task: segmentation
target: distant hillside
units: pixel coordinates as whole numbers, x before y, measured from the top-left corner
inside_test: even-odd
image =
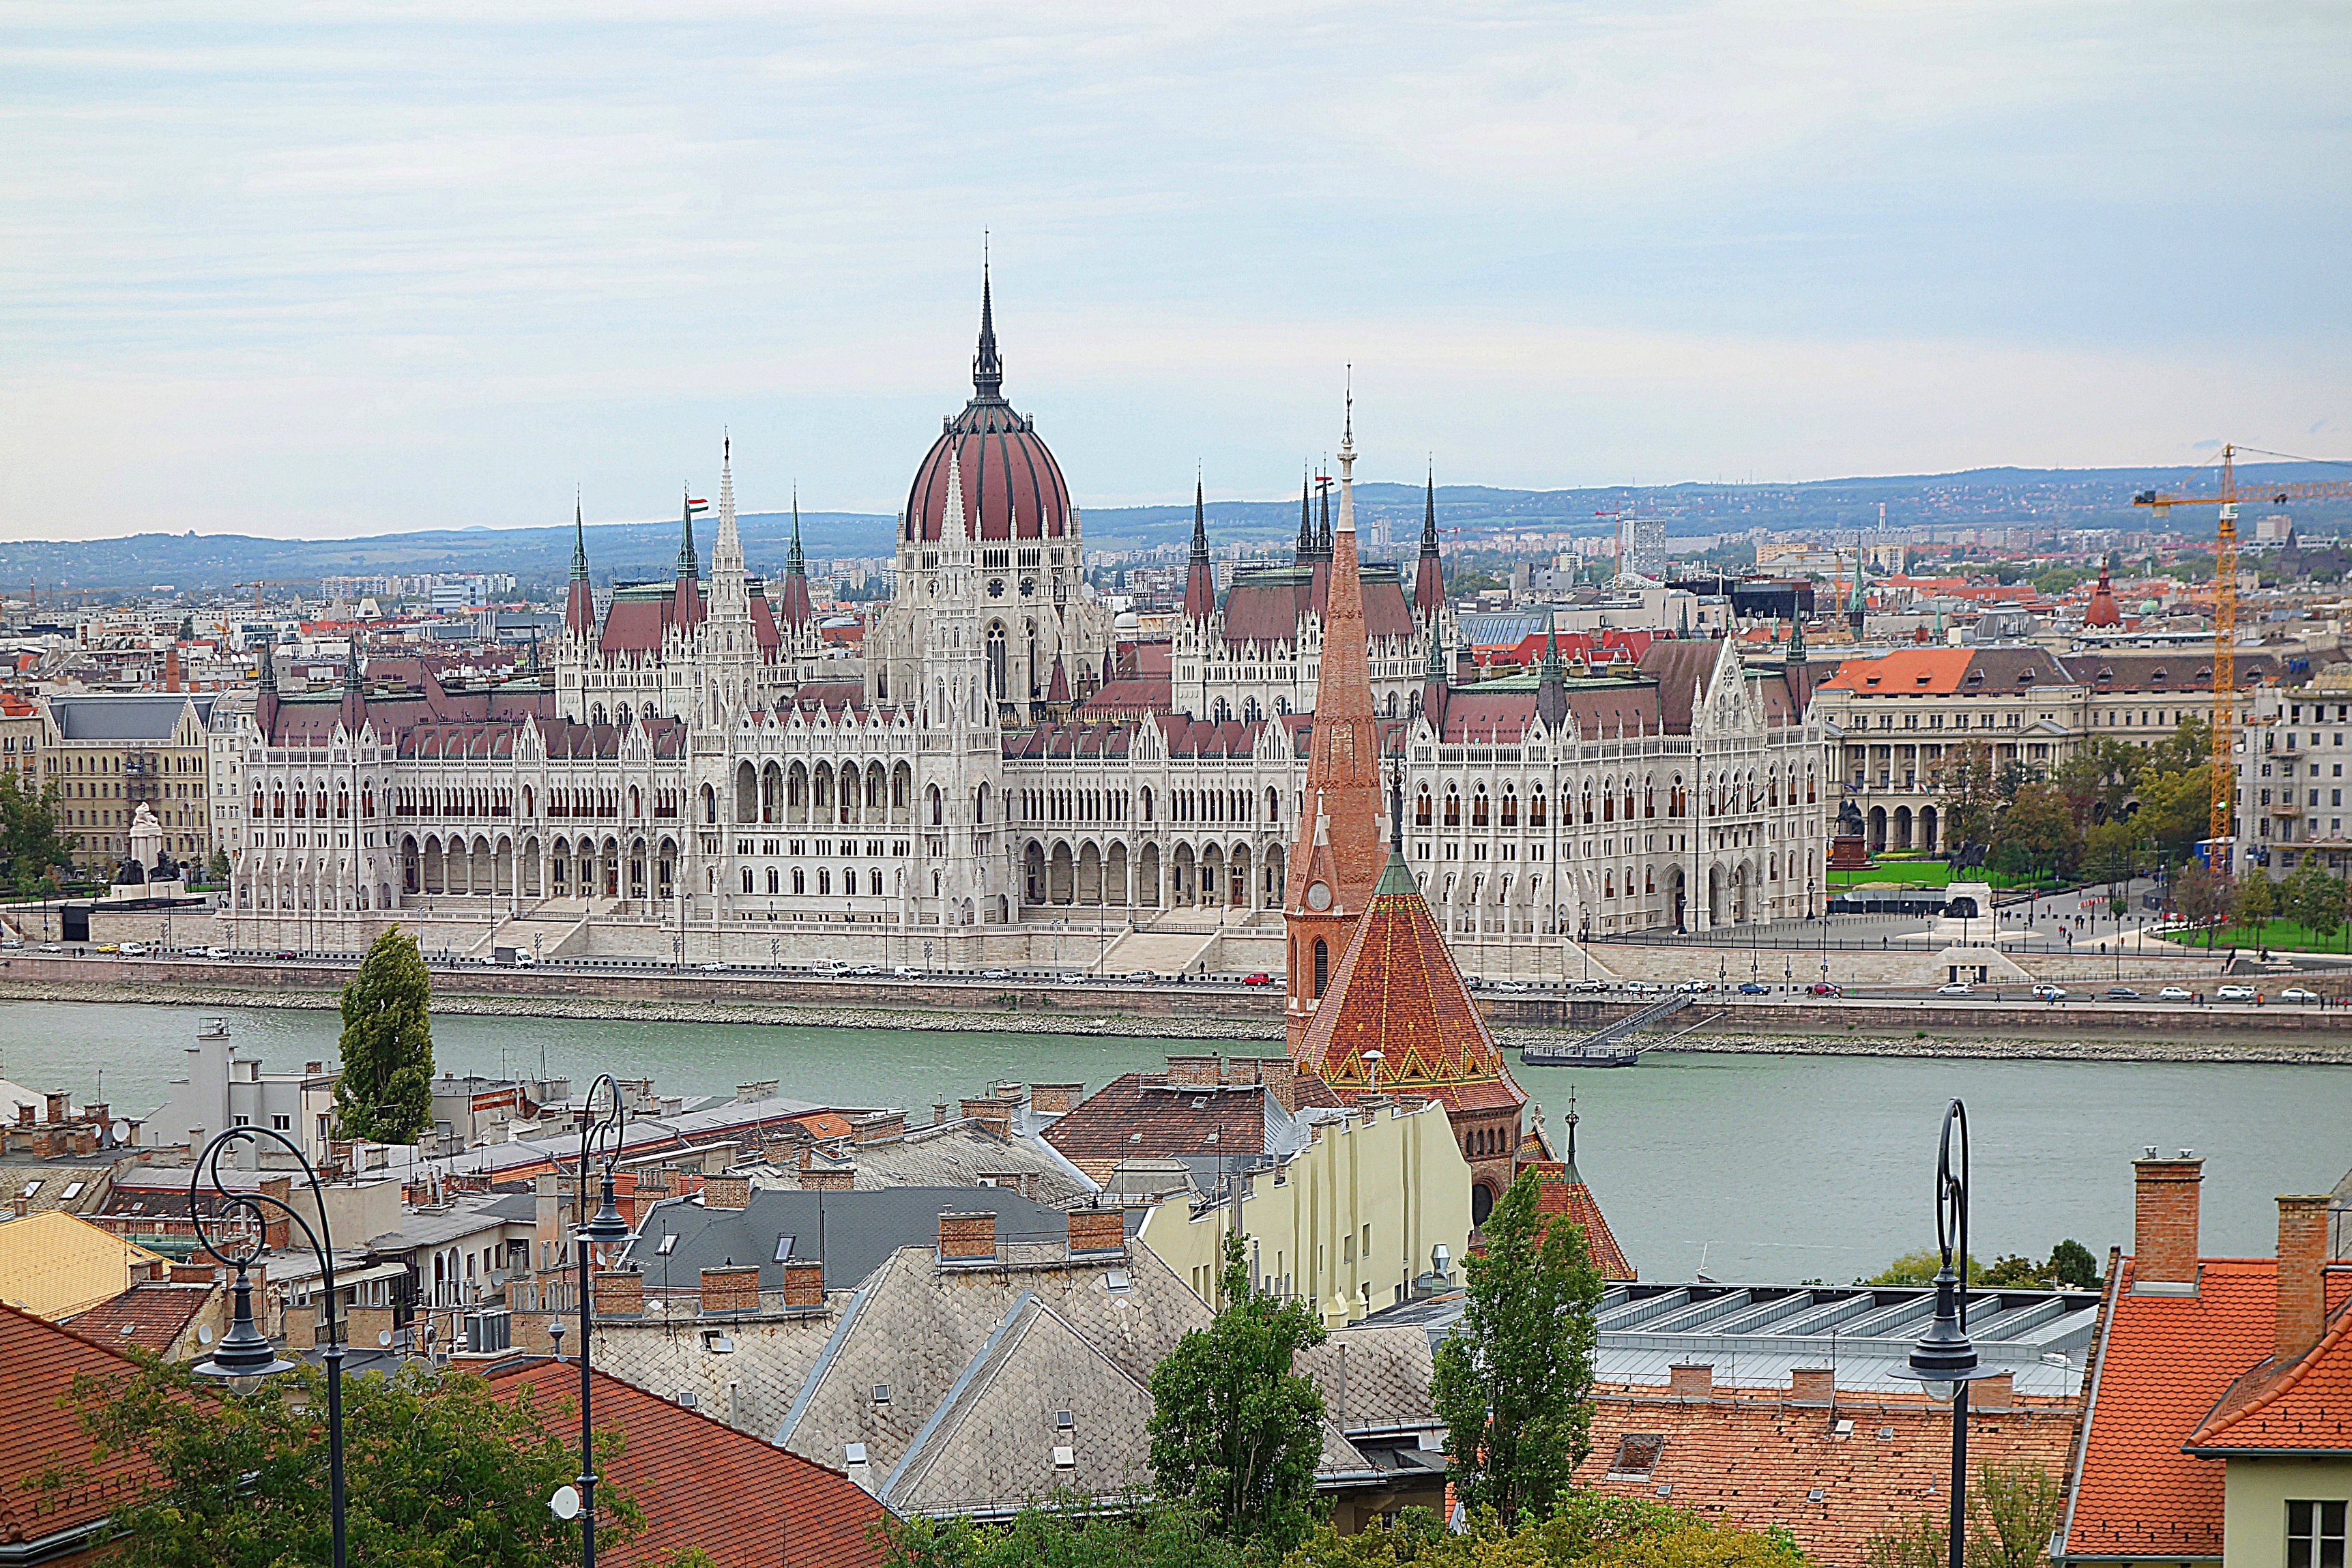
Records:
[[[1448,549],[1502,531],[1601,531],[1610,523],[1601,513],[1626,505],[1665,521],[1669,536],[1811,527],[1857,530],[1876,525],[1882,503],[1889,527],[2040,524],[2059,527],[2148,527],[2151,514],[2129,505],[2135,490],[2179,484],[2179,469],[2045,470],[1994,468],[1940,475],[1841,479],[1795,485],[1700,485],[1530,491],[1460,484],[1437,489],[1437,512]],[[0,542],[0,588],[20,594],[25,584],[131,592],[167,583],[184,594],[254,582],[383,573],[512,573],[526,585],[552,586],[569,572],[572,530],[563,527],[427,531],[336,541],[281,541],[235,535],[147,534],[97,542]],[[585,531],[593,570],[599,580],[667,577],[676,569],[677,521],[593,525]],[[1190,504],[1083,510],[1088,547],[1114,552],[1181,547],[1190,536]],[[894,520],[880,514],[808,511],[802,516],[803,548],[814,558],[882,556],[892,549]],[[1278,545],[1297,534],[1297,502],[1214,500],[1207,508],[1213,542]],[[1411,551],[1423,513],[1421,486],[1367,482],[1357,489],[1360,522],[1385,522],[1399,552]],[[789,538],[789,515],[761,512],[739,518],[747,557],[755,573],[781,570]],[[2297,503],[2298,525],[2332,533],[2352,521],[2352,500]],[[2343,468],[2278,463],[2240,469],[2242,484],[2345,474]],[[2189,535],[2210,535],[2212,508],[2176,511],[2168,526]],[[707,519],[698,528],[698,547],[707,570],[712,530]]]

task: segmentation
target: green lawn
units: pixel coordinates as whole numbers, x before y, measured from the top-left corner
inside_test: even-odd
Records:
[[[2301,923],[2284,920],[2264,921],[2258,931],[2236,923],[2217,928],[2212,934],[2212,945],[2219,950],[2235,946],[2242,950],[2263,948],[2284,952],[2322,951],[2345,952],[2347,935],[2352,935],[2352,929],[2341,928],[2325,938]],[[2204,948],[2207,940],[2202,931],[2172,931],[2162,933],[2167,940]]]
[[[1832,868],[1828,874],[1832,889],[1867,884],[1895,884],[1923,888],[1946,888],[1956,879],[1948,862],[1924,860],[1909,862],[1883,862],[1866,868],[1851,870]],[[1963,874],[1962,880],[1982,880],[2000,889],[2023,888],[2031,884],[2052,885],[2055,879],[2046,876],[2037,879],[2013,877],[1994,871],[1974,871]]]

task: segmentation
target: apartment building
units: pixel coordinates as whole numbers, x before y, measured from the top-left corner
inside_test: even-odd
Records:
[[[2265,688],[2252,694],[2238,745],[2234,825],[2237,842],[2234,869],[2239,875],[2258,868],[2277,879],[2294,874],[2306,856],[2319,856],[2329,872],[2341,875],[2352,848],[2347,830],[2346,767],[2352,760],[2347,742],[2352,727],[2352,669],[2341,667],[2304,686]]]
[[[44,695],[39,700],[41,775],[58,783],[60,831],[76,836],[75,865],[103,875],[129,854],[131,818],[141,804],[150,805],[164,833],[164,852],[184,864],[207,858],[215,847],[206,801],[209,772],[206,722],[214,699],[211,694]]]

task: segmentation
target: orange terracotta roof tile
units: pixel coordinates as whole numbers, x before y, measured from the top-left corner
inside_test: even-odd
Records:
[[[2224,1463],[2183,1453],[2182,1446],[2239,1375],[2270,1352],[2274,1329],[2277,1264],[2271,1258],[2200,1258],[2195,1295],[2133,1295],[2132,1259],[2125,1258],[2106,1306],[2065,1541],[2068,1556],[2147,1558],[2219,1557],[2222,1551]]]
[[[1813,1562],[1836,1565],[1862,1563],[1869,1537],[1927,1514],[1940,1517],[1948,1501],[1951,1432],[1948,1411],[1922,1400],[1840,1394],[1834,1407],[1753,1395],[1680,1398],[1650,1391],[1596,1389],[1591,1454],[1574,1474],[1574,1485],[1598,1493],[1666,1502],[1716,1521],[1749,1529],[1784,1527]],[[2073,1402],[2026,1401],[2009,1410],[1972,1410],[1969,1424],[1969,1463],[2032,1463],[2055,1475],[2063,1471],[2074,1420]]]
[[[1570,1163],[1537,1160],[1524,1163],[1537,1177],[1538,1213],[1565,1218],[1583,1230],[1591,1258],[1604,1279],[1630,1281],[1638,1277],[1623,1254],[1594,1195]]]
[[[221,1300],[221,1286],[151,1282],[134,1285],[68,1321],[71,1329],[98,1343],[111,1346],[135,1345],[160,1357],[169,1357],[205,1312]]]
[[[1970,650],[1929,648],[1896,650],[1877,658],[1846,659],[1819,689],[1852,690],[1870,695],[1887,695],[1900,693],[1949,694],[1958,690],[1972,658]]]
[[[601,1478],[618,1486],[645,1511],[647,1528],[610,1559],[619,1564],[665,1564],[688,1548],[701,1548],[719,1568],[770,1568],[785,1562],[796,1568],[867,1568],[883,1561],[883,1549],[869,1537],[869,1527],[887,1516],[882,1504],[842,1474],[608,1374],[595,1372],[593,1419],[624,1433],[625,1449],[601,1468]],[[568,1396],[576,1415],[578,1364],[530,1357],[501,1363],[488,1373],[495,1385],[531,1387],[538,1406],[553,1413]]]
[[[2198,1453],[2256,1451],[2352,1454],[2352,1311],[2337,1311],[2333,1325],[2313,1350],[2282,1369],[2266,1362],[2241,1377],[2185,1445]]]
[[[59,1406],[76,1374],[119,1375],[133,1372],[132,1363],[116,1352],[15,1308],[0,1302],[0,1409],[9,1413],[0,1423],[0,1548],[12,1547],[99,1523],[145,1484],[150,1469],[142,1458],[125,1451],[89,1466],[88,1479],[58,1494],[38,1489],[38,1478],[50,1469],[80,1467],[90,1459],[90,1445],[71,1410]]]

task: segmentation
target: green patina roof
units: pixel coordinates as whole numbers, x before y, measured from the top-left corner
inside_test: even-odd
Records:
[[[1418,895],[1419,888],[1401,853],[1392,846],[1391,853],[1373,892],[1375,898],[1395,895]]]

